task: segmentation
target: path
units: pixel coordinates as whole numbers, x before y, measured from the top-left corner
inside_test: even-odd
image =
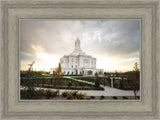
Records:
[[[100,95],[109,96],[134,96],[134,92],[131,90],[123,90],[115,88],[112,88],[108,86],[100,85],[100,86],[104,88],[104,91],[94,90],[79,90],[79,92],[86,93],[88,97],[89,96],[102,96]],[[88,84],[93,85],[95,84],[92,82],[90,82],[82,80],[76,79],[71,77],[65,76],[67,78],[77,81]],[[139,93],[139,91],[137,95],[141,95]]]

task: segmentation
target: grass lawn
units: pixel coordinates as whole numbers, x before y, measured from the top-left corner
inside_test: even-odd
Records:
[[[79,83],[81,85],[82,84],[86,84],[88,86],[94,86],[86,83],[84,83],[77,81],[67,78],[63,78],[63,82],[64,81],[75,83]]]
[[[48,77],[52,77],[52,75],[37,75],[34,77],[39,78]]]
[[[73,82],[79,82],[68,78],[63,78],[64,81]]]
[[[78,76],[74,77],[73,78],[86,81],[91,82],[95,82],[95,80],[90,77],[80,77],[82,76],[78,77],[80,76],[76,77]]]

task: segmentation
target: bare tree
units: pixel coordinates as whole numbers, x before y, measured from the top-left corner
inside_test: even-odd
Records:
[[[55,78],[55,86],[58,85],[58,88],[60,84],[61,85],[62,84],[63,74],[61,69],[61,65],[60,62],[57,68],[56,69],[56,73],[55,71],[53,75]],[[59,93],[59,88],[58,89],[58,95]]]
[[[137,94],[140,88],[140,73],[138,65],[138,63],[136,62],[133,68],[133,72],[132,70],[130,77],[131,82],[130,82],[132,90],[133,90],[135,97],[136,100],[137,98]]]
[[[26,85],[28,89],[27,88],[28,94],[28,98],[32,98],[33,97],[35,92],[34,85],[34,81],[32,80],[34,75],[33,68],[33,66],[35,62],[34,60],[31,64],[28,64],[29,66],[26,77],[27,78]]]
[[[97,73],[95,75],[96,79],[95,80],[95,87],[98,88],[100,87],[100,79]]]

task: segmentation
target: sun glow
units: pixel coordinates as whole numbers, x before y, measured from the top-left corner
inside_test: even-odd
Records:
[[[135,59],[132,60],[132,62],[129,58],[128,61],[126,58],[125,62],[119,58],[117,56],[117,58],[112,56],[108,56],[104,57],[105,56],[98,56],[97,59],[97,68],[101,68],[105,70],[104,71],[112,72],[117,71],[122,72],[129,71],[133,69],[133,66],[135,62],[140,62]]]
[[[36,60],[34,65],[33,68],[35,70],[51,71],[50,70],[51,68],[56,67],[57,67],[60,59],[60,56],[51,55],[46,53],[37,53],[36,56],[37,56],[37,60]]]

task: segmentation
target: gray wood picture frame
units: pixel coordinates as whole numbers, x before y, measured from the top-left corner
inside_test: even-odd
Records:
[[[0,69],[1,70],[0,75],[1,93],[0,91],[1,100],[0,104],[1,106],[0,119],[4,120],[9,119],[41,119],[48,120],[46,119],[60,120],[64,119],[77,120],[81,119],[85,120],[89,120],[124,119],[134,119],[138,120],[143,119],[153,119],[160,120],[159,114],[160,116],[159,108],[160,110],[159,99],[160,96],[159,91],[159,78],[160,80],[159,71],[159,24],[159,13],[160,0],[87,0],[83,1],[79,0],[28,0],[30,1],[22,0],[0,0],[1,13],[0,15],[1,19],[0,28],[1,28],[0,35],[0,42],[1,52],[0,56],[1,60]],[[66,20],[94,20],[117,19],[139,19],[141,22],[141,50],[140,54],[141,58],[141,101],[19,101],[19,66],[20,68],[19,59],[19,19],[43,19]]]

